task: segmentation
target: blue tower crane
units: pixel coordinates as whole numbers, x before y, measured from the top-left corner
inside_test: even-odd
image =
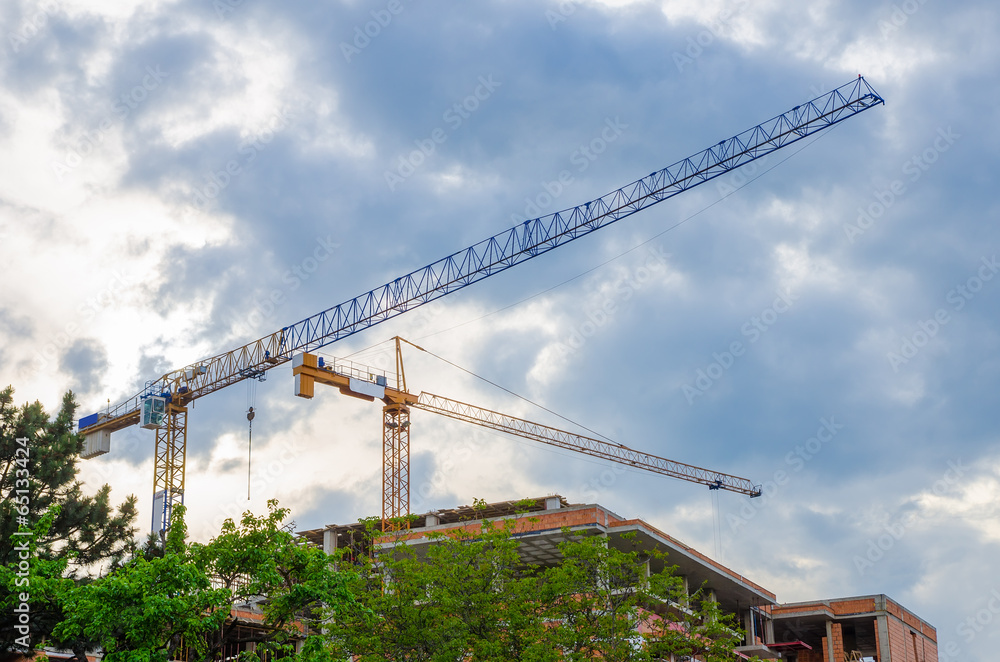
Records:
[[[394,280],[249,343],[167,373],[148,382],[145,389],[104,412],[93,414],[79,420],[79,431],[85,435],[85,459],[109,452],[111,432],[136,424],[157,430],[154,461],[154,529],[166,528],[174,503],[183,503],[187,428],[187,405],[197,399],[248,378],[262,378],[268,370],[291,361],[294,356],[316,350],[541,255],[810,136],[885,102],[862,76],[850,82],[682,160],[581,205],[531,219]]]

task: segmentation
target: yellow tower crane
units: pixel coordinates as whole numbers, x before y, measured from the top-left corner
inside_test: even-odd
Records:
[[[505,414],[442,396],[424,392],[415,395],[407,389],[401,344],[405,342],[422,351],[421,347],[395,336],[395,382],[391,384],[382,371],[352,362],[334,360],[330,365],[321,357],[306,352],[293,358],[294,395],[309,399],[315,397],[315,383],[336,387],[343,394],[369,401],[382,400],[383,406],[382,526],[385,530],[402,521],[409,512],[409,493],[410,409],[415,408],[601,459],[663,475],[755,497],[761,494],[760,486],[747,479],[670,460],[609,441],[599,440]]]

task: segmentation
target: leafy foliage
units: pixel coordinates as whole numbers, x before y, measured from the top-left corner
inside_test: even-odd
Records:
[[[707,661],[732,660],[732,650],[743,638],[733,616],[725,614],[701,590],[687,596],[683,582],[669,568],[649,576],[647,561],[658,553],[637,548],[620,550],[600,536],[580,537],[565,531],[569,539],[559,545],[562,563],[543,568],[523,563],[518,554],[517,519],[485,520],[431,536],[431,540],[417,544],[403,530],[390,540],[369,526],[371,554],[358,560],[358,572],[349,588],[364,609],[345,613],[328,624],[324,652],[340,659],[353,655],[360,661],[406,660],[410,661],[591,660],[639,661],[669,659],[669,655],[697,655]]]
[[[519,554],[519,518],[473,521],[419,541],[404,528],[387,537],[368,522],[366,554],[329,556],[294,537],[287,511],[271,501],[267,515],[225,521],[219,534],[206,544],[187,543],[183,506],[175,508],[167,540],[150,539],[139,549],[132,540],[136,501],[131,497],[113,513],[106,485],[93,497],[83,496],[75,465],[83,440],[71,431],[75,404],[68,393],[56,418],[50,421],[38,403],[15,409],[10,388],[0,392],[0,490],[28,489],[23,521],[34,525],[17,533],[18,502],[9,500],[0,505],[0,551],[6,562],[0,570],[0,601],[6,618],[15,618],[23,583],[30,583],[32,646],[42,634],[84,660],[86,651],[101,647],[108,662],[164,662],[170,659],[219,659],[252,642],[255,651],[239,653],[241,662],[275,658],[316,662],[333,659],[435,661],[494,661],[515,659],[536,662],[597,659],[626,662],[692,655],[707,662],[730,660],[742,637],[733,616],[724,614],[703,590],[689,595],[670,569],[649,575],[650,550],[627,548],[628,538],[582,537],[570,534],[559,546],[562,562],[547,568],[524,563]],[[17,437],[31,439],[31,471],[18,472]],[[233,609],[258,605],[258,627],[240,627]],[[97,579],[76,576],[80,568],[104,561],[107,574]],[[14,649],[15,628],[6,627],[6,650]],[[18,570],[27,539],[31,564]],[[482,515],[486,504],[476,501]]]
[[[19,585],[6,574],[0,586],[0,604],[12,604],[26,587],[30,589],[31,627],[30,645],[34,645],[50,632],[64,615],[53,599],[54,587],[63,585],[61,579],[78,575],[82,568],[110,560],[127,553],[132,545],[136,512],[134,497],[129,497],[115,510],[110,504],[110,486],[103,485],[94,496],[86,496],[79,481],[77,464],[83,443],[82,437],[73,432],[76,407],[71,391],[65,394],[58,415],[50,419],[39,402],[18,407],[14,405],[13,386],[0,390],[0,493],[5,497],[0,503],[0,560],[6,571],[19,563],[21,551],[16,549],[23,539],[15,534],[21,525],[33,530],[30,585]],[[0,651],[26,649],[17,645],[16,614],[5,608],[0,616]],[[75,649],[86,643],[76,642]]]
[[[272,654],[289,655],[293,638],[307,633],[308,655],[322,649],[319,631],[321,609],[340,614],[354,603],[341,573],[335,571],[327,554],[298,542],[283,521],[289,512],[270,501],[268,514],[259,518],[247,512],[238,525],[227,519],[219,536],[206,544],[186,543],[185,507],[176,505],[161,555],[147,546],[109,574],[86,585],[68,588],[61,597],[68,617],[55,629],[54,642],[87,639],[100,643],[108,662],[163,662],[169,659],[218,659],[232,644],[256,644],[254,653],[241,653],[241,659],[254,661]],[[260,627],[241,629],[232,617],[233,608],[266,596]]]
[[[73,432],[77,406],[70,391],[65,394],[60,410],[54,419],[49,418],[40,402],[17,407],[13,405],[13,387],[0,391],[0,494],[13,494],[19,478],[27,478],[30,484],[27,519],[35,522],[54,505],[61,506],[44,540],[38,542],[38,556],[47,558],[69,557],[76,566],[88,566],[127,552],[135,535],[136,499],[132,495],[115,510],[109,505],[110,485],[103,485],[93,497],[83,495],[81,482],[77,479],[79,454],[83,446],[83,436]],[[0,504],[0,560],[11,561],[11,535],[17,527],[13,500],[5,499]],[[26,475],[18,472],[18,438],[28,438],[30,451]]]
[[[11,538],[11,545],[19,560],[0,566],[0,609],[14,621],[4,635],[11,637],[9,646],[22,651],[30,650],[36,637],[37,628],[58,622],[63,616],[59,603],[59,597],[74,586],[73,580],[65,577],[68,558],[41,558],[37,555],[40,541],[46,540],[53,521],[59,516],[59,506],[53,506],[31,528],[24,526]],[[20,623],[22,613],[27,624]]]
[[[224,589],[212,589],[208,574],[185,543],[184,506],[178,506],[174,510],[163,556],[149,559],[140,554],[105,577],[66,592],[62,599],[67,618],[56,627],[52,637],[57,644],[66,640],[88,639],[98,642],[103,649],[107,662],[162,662],[175,658],[183,642],[192,647],[196,655],[203,656],[207,651],[206,636],[220,627],[229,615],[229,592]]]
[[[478,527],[430,536],[433,543],[419,548],[406,544],[406,530],[398,532],[396,539],[387,541],[375,528],[375,522],[369,522],[368,537],[371,550],[387,543],[389,549],[358,559],[357,573],[350,587],[362,608],[342,615],[328,626],[331,652],[340,657],[355,655],[358,660],[553,660],[558,658],[544,649],[544,623],[537,600],[538,580],[522,570],[511,520],[498,525],[486,519]]]
[[[282,525],[290,512],[271,499],[268,504],[269,514],[258,518],[247,512],[238,525],[227,518],[219,535],[205,546],[195,545],[193,552],[200,565],[210,571],[228,593],[232,604],[248,603],[263,595],[268,599],[262,604],[264,628],[249,636],[242,635],[241,643],[254,642],[256,653],[245,657],[255,659],[270,653],[288,654],[292,640],[307,633],[308,648],[315,651],[322,647],[318,639],[325,617],[337,616],[355,609],[353,595],[349,592],[347,575],[334,567],[331,558],[320,549],[312,548],[293,537],[292,524]],[[212,649],[217,651],[237,640],[236,623],[228,620],[211,639]]]

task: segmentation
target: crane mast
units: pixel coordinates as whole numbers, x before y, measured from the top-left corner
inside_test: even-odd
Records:
[[[83,458],[95,457],[110,450],[110,433],[138,423],[157,430],[153,495],[162,494],[164,523],[168,518],[172,503],[183,501],[187,405],[198,398],[250,378],[262,379],[267,371],[303,353],[316,350],[552,250],[810,136],[885,102],[861,75],[857,79],[675,163],[581,205],[531,219],[362,294],[246,344],[167,373],[148,382],[140,392],[114,406],[79,420],[79,429],[86,439]],[[143,411],[148,400],[157,411]]]

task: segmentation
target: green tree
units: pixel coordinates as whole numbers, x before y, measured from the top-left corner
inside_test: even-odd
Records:
[[[249,634],[239,633],[234,620],[225,621],[209,638],[210,651],[217,654],[227,645],[254,642],[256,653],[248,658],[253,659],[273,653],[288,654],[292,640],[306,636],[307,651],[315,652],[323,648],[320,633],[327,618],[336,618],[357,608],[349,589],[349,575],[336,569],[330,556],[296,538],[292,531],[294,523],[284,524],[290,511],[279,507],[277,501],[271,499],[268,503],[269,514],[259,517],[246,512],[239,524],[228,518],[223,524],[221,532],[206,545],[193,545],[193,553],[199,565],[205,568],[229,594],[231,605],[242,604],[266,596],[262,606],[264,627]]]
[[[706,660],[730,659],[742,636],[732,615],[725,614],[700,591],[689,597],[672,567],[648,576],[647,560],[658,552],[636,548],[622,550],[608,544],[607,537],[566,535],[568,539],[559,545],[562,561],[548,568],[524,564],[518,555],[517,520],[507,519],[498,524],[487,520],[431,536],[431,542],[413,545],[405,530],[388,539],[369,525],[368,554],[354,560],[358,571],[350,587],[363,609],[341,615],[327,624],[325,652],[342,659],[353,654],[361,661],[550,660],[591,660],[642,661],[697,654]]]
[[[439,535],[426,552],[427,600],[437,609],[443,630],[454,635],[442,659],[497,660],[535,660],[554,659],[544,644],[544,621],[538,598],[538,580],[534,567],[525,565],[518,556],[518,541],[513,535],[517,520],[507,519],[499,523],[484,519],[476,528],[456,530],[449,535]]]
[[[36,635],[38,621],[47,622],[62,615],[58,605],[59,597],[75,586],[74,580],[65,577],[68,558],[46,558],[38,556],[38,541],[45,540],[54,520],[58,516],[59,506],[53,506],[31,527],[23,526],[15,533],[12,545],[19,561],[0,566],[0,609],[14,621],[6,634],[11,635],[13,646],[23,651],[31,648]],[[74,642],[74,647],[83,651],[86,647],[86,642]]]
[[[613,661],[645,660],[645,652],[638,644],[640,640],[637,629],[642,619],[642,606],[662,597],[652,595],[645,574],[644,560],[638,551],[622,551],[609,545],[606,536],[573,537],[559,545],[564,560],[558,565],[547,569],[542,586],[547,618],[553,623],[548,633],[553,644],[565,652],[568,660],[602,659]],[[665,591],[681,584],[667,569],[654,585]]]
[[[405,660],[409,661],[466,660],[553,660],[558,659],[544,644],[544,623],[537,598],[538,580],[517,556],[517,542],[513,535],[514,521],[508,520],[499,526],[486,519],[478,526],[430,536],[433,542],[417,550],[406,542],[406,530],[400,531],[394,541],[388,541],[376,529],[377,521],[369,521],[367,547],[370,553],[354,559],[358,571],[350,588],[362,608],[332,619],[326,630],[331,653],[342,658],[352,654],[362,661]]]
[[[343,553],[339,563],[353,562],[357,570],[349,587],[363,608],[342,614],[328,622],[323,650],[331,658],[344,659],[352,655],[362,661],[406,660],[410,661],[589,660],[649,661],[694,654],[707,661],[730,660],[742,637],[733,615],[725,614],[702,590],[687,596],[682,580],[664,563],[664,571],[648,574],[648,560],[666,556],[654,550],[619,549],[602,536],[579,536],[564,530],[567,540],[559,544],[562,562],[546,568],[523,563],[518,554],[517,519],[507,519],[497,523],[485,519],[430,536],[431,541],[415,545],[405,529],[387,537],[376,530],[376,522],[369,522],[368,554]]]
[[[162,556],[147,559],[145,555],[139,554],[106,576],[89,583],[73,587],[62,594],[61,601],[66,617],[54,630],[52,638],[56,645],[83,639],[98,642],[108,662],[164,662],[175,657],[182,644],[190,647],[197,658],[208,654],[207,635],[219,628],[229,615],[230,593],[225,589],[212,587],[209,576],[185,541],[184,506],[180,505],[174,509]]]
[[[335,615],[351,609],[352,599],[342,574],[333,567],[330,556],[295,539],[288,526],[281,524],[289,512],[270,500],[268,515],[257,517],[247,512],[238,525],[227,519],[219,535],[206,544],[186,543],[185,507],[176,505],[162,553],[148,545],[99,580],[65,589],[60,600],[67,616],[53,632],[54,644],[85,639],[99,643],[108,662],[163,662],[186,655],[189,660],[218,659],[235,644],[256,644],[254,654],[243,653],[242,660],[258,660],[273,653],[290,657],[292,640],[306,636],[308,658],[324,648],[319,629],[325,613]],[[239,628],[231,617],[233,607],[265,597],[261,627],[251,629]]]
[[[14,406],[14,389],[10,386],[0,391],[0,511],[0,560],[7,569],[20,563],[18,546],[23,541],[16,533],[20,525],[35,531],[31,560],[33,579],[30,589],[31,623],[30,642],[32,646],[49,633],[63,615],[42,585],[53,586],[64,576],[80,576],[84,568],[125,555],[133,543],[136,498],[130,496],[116,509],[110,505],[110,487],[104,484],[93,497],[84,494],[77,466],[84,439],[73,431],[76,406],[71,391],[65,394],[58,414],[51,419],[39,402]],[[25,650],[16,641],[17,617],[5,608],[0,617],[0,651]],[[2,583],[0,587],[0,603],[6,605],[16,600],[15,590],[25,587]],[[35,525],[44,519],[48,523],[42,530]]]
[[[632,549],[612,547],[605,536],[576,537],[560,544],[563,562],[547,570],[544,586],[547,593],[548,614],[554,625],[548,630],[554,642],[573,660],[595,659],[628,661],[696,657],[704,662],[732,662],[734,648],[742,643],[743,636],[736,615],[725,613],[704,586],[689,595],[682,579],[674,574],[675,568],[666,565],[667,553],[657,549],[643,549],[633,543]],[[661,561],[663,570],[650,573],[648,563]],[[634,534],[624,534],[619,540],[627,545],[634,540]]]
[[[724,613],[717,602],[710,597],[705,589],[701,588],[689,596],[673,593],[669,599],[661,602],[667,609],[645,611],[643,622],[646,630],[643,636],[645,648],[653,659],[666,659],[671,653],[676,657],[696,657],[704,662],[730,662],[734,659],[733,650],[742,643],[743,634],[734,615]]]
[[[643,549],[633,543],[632,549],[613,548],[605,536],[576,537],[559,545],[564,561],[546,572],[544,586],[552,626],[548,631],[555,643],[572,660],[596,659],[628,661],[669,659],[695,656],[704,662],[732,662],[734,648],[742,643],[743,636],[736,615],[725,613],[703,586],[689,595],[682,579],[674,574],[675,568],[666,565],[667,553],[657,549]],[[663,566],[662,571],[650,573],[648,563],[659,560]],[[634,540],[634,534],[624,534],[619,540],[627,545]]]

